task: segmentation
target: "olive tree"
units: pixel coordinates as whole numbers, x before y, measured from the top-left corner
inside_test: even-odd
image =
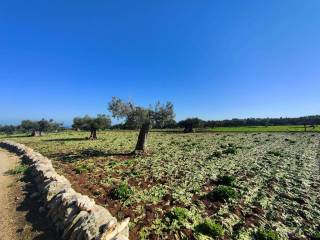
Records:
[[[1,126],[0,124],[0,133],[5,133],[3,134],[9,135],[13,134],[17,129],[17,127],[12,125],[7,125]]]
[[[44,132],[49,132],[58,130],[62,125],[61,123],[56,122],[52,119],[48,120],[44,119],[42,119],[39,121],[23,120],[20,125],[19,128],[24,132],[31,132],[31,136],[42,136]]]
[[[111,124],[111,120],[110,117],[103,114],[98,114],[97,117],[91,117],[87,115],[83,117],[76,117],[73,119],[73,123],[72,128],[79,130],[77,129],[88,131],[90,131],[90,136],[87,138],[91,140],[96,140],[97,138],[97,130],[104,130],[110,128]]]
[[[27,120],[23,120],[20,125],[20,129],[24,132],[32,132],[31,135],[35,135],[35,132],[38,128],[38,123],[35,121]]]
[[[183,127],[185,133],[190,133],[194,131],[194,127],[195,128],[203,127],[204,125],[204,121],[198,118],[187,118],[187,119],[180,121],[178,124],[179,127]]]
[[[134,128],[138,128],[140,129],[136,146],[134,152],[139,153],[144,153],[146,150],[147,139],[149,131],[152,126],[164,126],[167,121],[169,122],[173,120],[175,116],[172,103],[168,102],[164,105],[161,105],[160,102],[157,102],[154,107],[150,106],[148,108],[137,106],[132,102],[126,102],[114,96],[109,103],[108,109],[112,114],[113,117],[119,119],[125,119],[125,124],[133,127]]]

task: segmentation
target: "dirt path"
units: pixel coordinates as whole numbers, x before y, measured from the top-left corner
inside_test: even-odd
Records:
[[[33,239],[42,240],[58,240],[47,219],[39,212],[40,206],[38,199],[31,196],[35,189],[31,183],[30,183],[28,175],[9,175],[7,171],[15,167],[20,161],[19,157],[0,148],[0,240],[29,240]]]

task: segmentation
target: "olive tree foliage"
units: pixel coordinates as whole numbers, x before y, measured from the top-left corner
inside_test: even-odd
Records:
[[[15,132],[17,129],[17,127],[13,125],[0,125],[0,133],[3,133],[7,135],[11,135],[11,134],[15,133]]]
[[[91,140],[96,140],[97,138],[97,130],[104,130],[110,128],[111,124],[111,119],[110,117],[103,114],[98,114],[97,117],[91,117],[87,115],[83,117],[75,117],[73,120],[73,126],[72,124],[73,129],[80,130],[90,131],[90,136],[87,138]]]
[[[24,132],[31,132],[31,136],[41,136],[46,132],[51,132],[56,131],[62,127],[62,124],[57,122],[52,119],[48,120],[44,119],[39,120],[41,121],[23,120],[21,123],[19,127],[20,130]]]
[[[131,101],[126,102],[116,97],[112,97],[112,100],[109,102],[108,109],[112,114],[112,117],[125,120],[125,125],[129,128],[135,129],[139,128],[140,129],[136,146],[135,148],[135,152],[145,152],[146,150],[147,139],[150,128],[154,126],[162,128],[161,127],[165,126],[166,122],[173,122],[175,115],[173,105],[170,101],[163,105],[158,101],[154,106],[149,106],[148,108],[137,106]]]
[[[198,118],[188,118],[179,122],[178,121],[178,126],[184,128],[184,132],[186,133],[190,133],[194,131],[194,128],[199,128],[204,127],[204,123],[206,122]]]
[[[155,105],[154,110],[154,115],[153,119],[154,123],[154,128],[159,128],[161,129],[169,125],[176,121],[173,119],[175,118],[174,107],[172,103],[170,102],[168,102],[164,105],[160,105],[162,104],[158,101]]]

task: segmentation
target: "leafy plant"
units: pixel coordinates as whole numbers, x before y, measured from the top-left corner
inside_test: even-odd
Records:
[[[75,166],[74,171],[78,174],[84,173],[90,171],[92,171],[94,167],[93,165],[85,164],[87,163],[83,163],[81,164],[77,164],[79,165]]]
[[[219,185],[221,186],[217,186],[213,191],[209,192],[208,197],[211,201],[220,200],[226,200],[226,201],[236,197],[236,192],[232,187],[228,186],[227,186]]]
[[[220,237],[224,235],[224,230],[222,226],[220,224],[216,223],[212,220],[208,218],[206,219],[205,219],[203,223],[201,223],[195,227],[195,231],[211,237]]]
[[[313,235],[311,238],[313,240],[320,240],[320,232],[318,232],[314,234]]]
[[[183,223],[188,220],[189,216],[189,210],[185,208],[179,207],[174,207],[167,215],[171,221],[173,220],[177,220],[179,223]]]
[[[116,199],[119,199],[124,200],[129,198],[133,193],[133,191],[130,186],[126,183],[121,183],[118,187],[113,189],[112,194]]]
[[[213,157],[216,158],[220,158],[222,156],[222,152],[218,151],[214,151],[209,157],[209,158]]]
[[[258,240],[279,240],[281,239],[279,235],[276,231],[264,229],[258,229],[257,233],[255,235],[255,239]]]
[[[226,155],[231,154],[236,154],[237,152],[237,151],[236,147],[232,146],[230,146],[228,147],[221,152],[224,154],[228,154]]]
[[[235,179],[235,177],[234,176],[224,175],[225,176],[221,176],[218,178],[218,182],[223,185],[230,186],[234,185]]]
[[[8,174],[13,175],[22,174],[26,172],[28,168],[28,166],[24,164],[19,164],[21,165],[18,165],[11,169],[7,171]]]
[[[268,153],[269,155],[278,156],[280,157],[283,156],[281,152],[277,151],[268,151]]]

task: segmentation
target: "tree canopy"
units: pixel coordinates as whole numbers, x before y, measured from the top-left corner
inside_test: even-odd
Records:
[[[91,117],[87,115],[83,117],[76,117],[73,119],[73,123],[72,128],[74,129],[81,130],[90,131],[91,135],[90,133],[89,139],[93,140],[97,139],[96,132],[98,130],[103,130],[107,129],[111,127],[111,119],[109,116],[102,114],[98,114],[97,117]]]
[[[184,128],[184,132],[188,133],[189,132],[193,132],[193,129],[196,128],[200,128],[204,126],[205,123],[206,122],[198,118],[188,118],[179,122],[178,121],[178,126]]]
[[[126,102],[114,96],[108,106],[108,110],[112,113],[112,117],[119,119],[124,119],[124,126],[129,129],[137,129],[141,127],[144,123],[148,123],[152,126],[158,128],[163,128],[167,124],[171,124],[174,120],[175,116],[173,104],[170,101],[163,105],[158,101],[154,106],[150,106],[146,107],[137,106],[131,101]]]
[[[32,132],[32,135],[35,136],[40,136],[45,132],[50,132],[55,131],[62,127],[62,124],[57,122],[52,119],[48,120],[44,119],[39,120],[41,121],[23,120],[21,123],[19,127],[20,130],[24,132]]]
[[[320,123],[320,115],[315,115],[311,116],[308,116],[292,118],[285,117],[284,119],[283,117],[277,118],[255,118],[237,119],[237,118],[226,120],[214,120],[206,121],[205,123],[205,127],[228,127],[249,126],[271,126],[292,125],[319,125]]]
[[[17,127],[13,125],[3,125],[5,126],[0,125],[0,133],[3,133],[7,135],[13,134],[17,129]]]

